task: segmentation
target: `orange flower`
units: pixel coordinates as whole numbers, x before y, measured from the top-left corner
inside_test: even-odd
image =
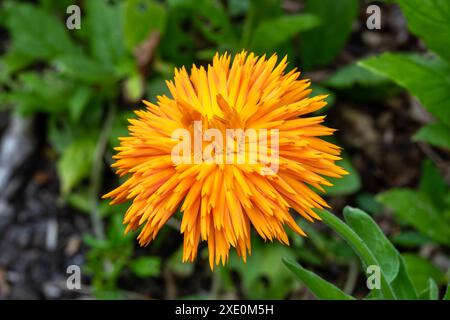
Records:
[[[103,197],[112,199],[111,204],[133,200],[125,215],[126,232],[142,227],[138,238],[140,245],[147,245],[179,208],[182,214],[181,232],[184,236],[183,261],[193,261],[196,257],[199,240],[208,241],[210,267],[228,261],[230,247],[234,247],[245,262],[247,253],[251,251],[251,225],[263,239],[276,240],[289,244],[284,225],[288,226],[301,235],[306,236],[289,211],[290,207],[310,222],[321,218],[311,209],[329,206],[311,187],[323,191],[322,186],[332,185],[322,176],[339,177],[347,172],[334,163],[339,160],[340,148],[317,137],[333,134],[334,130],[321,125],[325,116],[304,116],[325,106],[324,95],[310,97],[309,80],[299,80],[300,72],[295,70],[285,73],[286,57],[277,65],[277,55],[268,59],[243,52],[236,55],[232,63],[229,54],[217,55],[207,68],[193,66],[189,75],[184,67],[175,71],[174,81],[166,82],[173,98],[159,95],[157,105],[144,101],[147,110],[136,111],[138,119],[130,119],[130,136],[122,138],[113,166],[120,176],[128,175],[128,179],[120,186]],[[221,135],[228,138],[228,129],[259,130],[255,140],[250,140],[250,134],[244,136],[240,147],[233,146],[220,151],[223,141],[208,148],[207,129],[215,129],[216,139]],[[185,140],[173,134],[182,128],[190,135],[202,140],[184,144],[183,161],[174,161],[174,150]],[[260,155],[258,161],[251,162],[250,157]],[[266,142],[266,154],[260,152]],[[234,156],[244,156],[239,163]],[[222,160],[231,155],[234,161]],[[235,136],[231,141],[239,145]],[[261,134],[265,128],[270,134]],[[270,143],[264,141],[270,136]]]

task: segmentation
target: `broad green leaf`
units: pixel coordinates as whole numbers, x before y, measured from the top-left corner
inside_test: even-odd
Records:
[[[314,29],[304,33],[301,40],[300,56],[302,60],[302,64],[305,69],[310,69],[327,64],[332,61],[342,48],[350,35],[353,21],[356,19],[358,12],[358,0],[307,0],[305,8],[305,12],[317,15],[322,23],[320,27]]]
[[[359,209],[353,208],[347,206],[344,210],[344,214],[345,220],[348,224],[361,238],[372,252],[377,260],[381,269],[382,269],[389,282],[393,281],[397,275],[399,270],[399,262],[398,253],[394,246],[390,242],[378,226],[369,215]]]
[[[96,144],[95,140],[91,137],[85,137],[76,140],[67,146],[57,164],[57,169],[61,184],[61,190],[64,195],[68,194],[76,185],[89,175],[94,152]]]
[[[401,86],[405,87],[412,95],[416,96],[426,109],[437,118],[446,124],[450,126],[450,112],[447,111],[450,109],[450,68],[448,64],[436,57],[430,58],[393,53],[386,53],[379,56],[373,57],[360,61],[359,64],[379,74],[386,76],[390,78]]]
[[[143,257],[139,257],[131,261],[130,267],[134,274],[141,278],[154,277],[159,275],[160,273],[161,260],[159,257],[145,256]]]
[[[394,189],[383,193],[378,196],[378,200],[392,210],[397,218],[399,218],[402,222],[412,226],[427,236],[442,244],[450,245],[450,225],[445,218],[444,212],[436,209],[427,196],[409,189]]]
[[[394,0],[401,5],[400,6],[407,20],[408,26],[411,32],[423,40],[428,48],[440,55],[450,63],[450,47],[448,44],[448,40],[450,37],[450,2],[447,0],[431,0],[427,1],[421,0]]]
[[[32,58],[25,54],[10,49],[10,50],[0,57],[0,83],[6,83],[10,80],[10,76],[12,76],[16,72],[26,67],[33,62],[33,58]]]
[[[263,22],[255,29],[251,46],[254,51],[258,53],[265,53],[270,54],[278,46],[287,41],[300,32],[310,29],[319,25],[320,21],[316,16],[309,14],[297,14],[299,15],[280,16]]]
[[[356,64],[350,64],[339,69],[337,72],[333,74],[324,81],[322,83],[327,86],[338,89],[348,89],[357,86],[369,87],[376,86],[386,83],[388,80],[388,78],[378,74],[372,72]]]
[[[354,299],[335,286],[314,273],[305,269],[299,264],[293,260],[287,258],[283,258],[283,263],[299,278],[318,299],[331,300],[350,300]]]
[[[125,4],[124,15],[124,39],[129,50],[133,49],[143,42],[151,33],[156,32],[163,33],[165,28],[167,16],[166,10],[164,6],[153,0],[127,0]]]
[[[439,284],[442,284],[445,279],[445,276],[443,272],[426,259],[420,256],[413,254],[403,254],[402,256],[405,262],[407,269],[416,291],[420,293],[428,289],[428,282],[430,278]]]
[[[112,67],[123,57],[124,53],[122,27],[122,11],[121,13],[122,6],[118,4],[109,4],[109,2],[105,0],[97,0],[93,1],[88,1],[85,3],[86,19],[85,24],[92,57],[105,66]]]
[[[343,155],[343,159],[336,162],[336,164],[344,168],[349,174],[345,175],[341,178],[327,178],[334,186],[325,187],[326,194],[330,196],[336,196],[353,194],[361,188],[361,180],[359,174],[356,169],[355,169],[346,155]]]
[[[79,54],[81,55],[65,55],[60,57],[56,59],[54,63],[56,67],[60,72],[68,77],[88,83],[97,83],[101,84],[107,82],[114,81],[115,76],[112,68],[107,67],[96,61],[89,58],[89,57]]]
[[[49,60],[61,54],[68,54],[66,53],[76,54],[79,50],[71,39],[65,26],[65,22],[60,20],[46,12],[30,4],[20,3],[9,1],[4,4],[3,8],[5,11],[5,21],[3,23],[7,26],[12,38],[12,46],[11,51],[35,60]]]
[[[423,127],[413,136],[413,140],[418,141],[424,141],[434,146],[450,149],[450,126],[446,125],[442,123],[433,123],[435,124],[430,124]]]

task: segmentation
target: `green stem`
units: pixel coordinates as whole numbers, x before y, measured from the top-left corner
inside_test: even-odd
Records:
[[[325,210],[321,210],[319,215],[327,225],[340,235],[353,249],[361,259],[362,262],[365,269],[371,265],[379,265],[378,261],[364,242],[353,230],[340,219],[333,214]],[[396,299],[395,293],[384,275],[383,271],[381,271],[381,291],[385,299],[394,300]]]

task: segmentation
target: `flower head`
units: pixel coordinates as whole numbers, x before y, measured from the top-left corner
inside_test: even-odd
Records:
[[[124,217],[127,232],[141,228],[138,240],[141,245],[147,245],[165,224],[179,209],[182,215],[181,232],[184,236],[183,261],[194,261],[200,240],[207,241],[211,268],[216,264],[226,263],[232,246],[244,260],[251,249],[250,239],[252,226],[264,240],[278,240],[286,244],[290,243],[284,227],[289,227],[301,235],[306,235],[293,218],[296,212],[308,220],[321,219],[312,209],[328,207],[326,203],[312,188],[323,191],[322,187],[331,185],[325,177],[339,177],[347,172],[334,163],[339,159],[340,148],[318,137],[333,134],[334,130],[321,125],[325,116],[305,116],[326,106],[325,95],[311,97],[310,81],[299,79],[300,72],[293,70],[285,73],[286,57],[277,64],[277,55],[268,58],[242,52],[232,59],[228,54],[214,56],[212,64],[206,68],[193,66],[189,75],[184,67],[176,70],[174,80],[166,83],[173,97],[158,96],[157,105],[144,101],[147,110],[136,111],[137,119],[130,119],[130,137],[122,137],[114,165],[118,175],[129,177],[121,186],[104,196],[113,199],[111,204],[132,201]]]

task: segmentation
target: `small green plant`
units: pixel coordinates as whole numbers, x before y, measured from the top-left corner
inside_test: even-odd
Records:
[[[360,259],[364,271],[368,271],[371,266],[379,267],[380,273],[380,288],[373,288],[364,299],[436,299],[440,296],[438,286],[433,278],[427,278],[427,286],[422,292],[417,292],[411,280],[405,260],[369,215],[359,209],[347,207],[344,210],[345,223],[334,215],[327,211],[320,211],[323,222],[340,235],[349,245]],[[337,299],[342,300],[355,299],[353,297],[314,273],[305,269],[293,260],[284,258],[283,262],[311,291],[318,299]],[[450,299],[450,286],[447,286],[447,290],[443,299]]]

